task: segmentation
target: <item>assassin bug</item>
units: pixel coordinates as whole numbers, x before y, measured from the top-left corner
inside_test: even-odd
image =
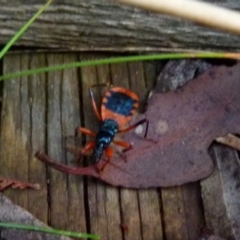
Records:
[[[129,131],[135,128],[139,125],[147,121],[146,131],[144,137],[147,135],[148,123],[147,119],[143,119],[132,125],[126,128],[123,128],[131,119],[133,115],[136,111],[138,106],[138,96],[130,90],[120,87],[114,87],[107,91],[103,98],[101,106],[101,114],[98,112],[94,98],[93,93],[91,87],[89,90],[93,109],[96,115],[101,122],[101,124],[97,133],[97,134],[88,129],[82,127],[76,128],[76,135],[80,132],[95,137],[95,141],[91,141],[86,144],[83,148],[80,153],[80,157],[81,157],[93,148],[93,159],[95,163],[98,163],[102,156],[104,152],[107,158],[107,160],[100,170],[97,171],[102,171],[113,156],[113,150],[111,146],[110,147],[111,142],[124,148],[124,151],[130,150],[133,146],[129,143],[124,141],[120,141],[114,140],[116,133],[121,133]]]

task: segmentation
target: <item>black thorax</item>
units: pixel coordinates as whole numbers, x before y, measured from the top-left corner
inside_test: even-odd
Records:
[[[103,121],[96,136],[96,144],[93,155],[95,161],[98,162],[100,159],[102,155],[104,150],[108,147],[114,138],[118,130],[118,126],[117,122],[111,119],[108,119]]]

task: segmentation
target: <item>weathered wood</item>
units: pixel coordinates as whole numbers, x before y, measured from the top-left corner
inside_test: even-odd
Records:
[[[158,240],[163,239],[163,233],[164,229],[162,227],[161,215],[160,208],[163,206],[160,206],[159,196],[157,190],[155,189],[150,189],[146,190],[139,190],[138,193],[139,208],[141,220],[141,227],[142,239],[145,240],[151,239],[152,240]]]
[[[162,195],[161,196],[162,200],[164,228],[165,235],[166,239],[187,240],[197,239],[200,236],[201,228],[205,226],[204,217],[202,210],[202,206],[200,190],[197,183],[193,183],[191,184],[187,184],[180,187],[169,188],[165,188],[161,190]]]
[[[47,93],[48,97],[47,102],[47,146],[49,155],[56,159],[60,162],[66,162],[64,151],[63,141],[62,137],[61,114],[61,103],[62,77],[62,72],[59,72],[53,73],[48,73],[49,79],[47,83]],[[59,228],[66,228],[66,225],[65,225],[68,214],[65,209],[66,209],[68,205],[68,201],[67,176],[49,168],[48,171],[48,175],[50,199],[49,198],[51,212],[50,217],[50,221],[53,227],[61,226]],[[51,65],[63,63],[63,55],[60,54],[58,55],[53,54],[48,56],[48,63]]]
[[[0,195],[0,221],[3,222],[12,222],[22,224],[32,225],[40,227],[47,227],[46,224],[45,224],[37,219],[31,214],[22,208],[16,205],[12,202],[6,197],[1,194]],[[0,232],[1,236],[1,240],[23,239],[26,240],[38,239],[45,240],[70,240],[70,238],[57,235],[48,234],[39,232],[30,231],[14,230],[10,228],[2,228],[2,226]]]
[[[187,226],[186,217],[183,198],[182,191],[182,187],[175,187],[171,188],[166,188],[162,189],[162,195],[163,213],[165,232],[166,239],[169,240],[173,239],[180,240],[188,239]]]
[[[61,100],[62,122],[62,136],[66,141],[66,136],[73,136],[76,126],[81,125],[80,104],[80,91],[79,76],[78,69],[69,69],[63,71],[62,76]],[[79,229],[82,231],[86,231],[86,222],[87,222],[85,214],[86,214],[84,201],[83,201],[85,194],[84,184],[81,177],[75,176],[68,176],[67,182],[68,192],[68,202],[67,206],[68,216],[67,222],[68,230],[79,231]],[[77,60],[79,56],[73,55],[69,55],[65,54],[63,57],[63,63],[69,63]],[[67,153],[64,157],[69,165],[76,165],[76,160],[71,153]],[[64,147],[67,145],[65,140]]]
[[[45,144],[45,77],[41,73],[40,75],[32,76],[28,78],[16,79],[4,82],[1,133],[1,175],[23,180],[27,181],[38,182],[41,186],[41,191],[32,191],[18,192],[10,190],[5,193],[10,197],[14,202],[25,208],[30,210],[38,218],[46,223],[48,219],[48,210],[46,186],[46,174],[45,166],[42,166],[33,156],[36,149],[43,148]],[[42,55],[35,56],[27,55],[19,55],[15,56],[10,56],[5,58],[3,64],[3,73],[7,74],[15,71],[26,70],[29,66],[34,67],[41,67],[45,65],[45,57]]]
[[[213,151],[213,155],[216,162],[216,167],[214,172],[209,178],[202,181],[201,182],[203,196],[203,200],[207,227],[211,229],[218,235],[224,238],[229,239],[239,239],[240,235],[240,231],[239,194],[239,187],[240,185],[239,180],[240,162],[238,154],[236,151],[230,148],[222,146],[214,146]]]
[[[202,198],[201,194],[200,183],[198,182],[196,183],[190,183],[183,186],[182,187],[182,191],[183,195],[185,212],[186,216],[186,223],[188,231],[188,238],[189,240],[193,239],[197,239],[200,236],[201,230],[205,225],[205,221],[202,204]]]
[[[3,100],[2,112],[3,116],[2,120],[1,143],[1,174],[5,176],[9,176],[10,172],[14,172],[15,177],[23,180],[27,181],[28,170],[27,161],[28,157],[27,148],[28,139],[29,135],[29,130],[25,133],[22,129],[21,122],[22,122],[21,101],[21,83],[20,79],[15,79],[10,82],[4,83]],[[12,57],[6,58],[4,67],[3,71],[7,73],[8,72],[12,72],[14,68],[19,71],[21,70],[21,56],[16,57]],[[27,195],[20,193],[17,198],[15,197],[15,199],[20,206],[26,207],[28,203]],[[8,197],[15,194],[10,189]],[[27,129],[29,126],[29,121],[25,125]],[[13,91],[13,95],[9,94]],[[25,107],[28,109],[29,105]],[[10,145],[13,148],[9,148]]]
[[[1,133],[1,175],[33,182],[38,182],[41,186],[41,191],[7,191],[6,194],[16,203],[30,211],[43,221],[50,224],[55,227],[72,230],[85,231],[86,227],[84,203],[84,197],[83,184],[81,177],[64,175],[52,169],[46,172],[46,167],[33,157],[37,149],[46,150],[59,161],[66,161],[70,164],[75,160],[64,151],[65,143],[65,137],[74,134],[74,128],[80,124],[80,118],[78,78],[77,69],[73,69],[55,73],[35,75],[5,82],[4,87]],[[4,58],[4,73],[23,70],[29,67],[42,67],[48,64],[76,61],[76,55],[63,55],[59,54],[47,55],[39,54],[37,55],[17,55]]]
[[[82,1],[74,0],[68,1],[61,0],[54,1],[44,14],[39,18],[17,42],[16,46],[63,49],[68,50],[89,50],[148,51],[156,51],[160,50],[175,51],[179,51],[185,49],[238,50],[240,46],[239,36],[232,35],[218,31],[172,17],[153,13],[128,6],[123,5],[107,0],[86,0]],[[9,39],[36,11],[40,6],[39,0],[13,1],[7,1],[3,0],[1,4],[0,15],[1,20],[0,23],[1,35],[0,44],[5,44]],[[237,10],[240,8],[240,3],[236,0],[208,0],[208,2]]]
[[[46,131],[45,133],[46,105],[46,79],[45,74],[39,74],[35,75],[29,76],[28,83],[29,94],[30,116],[30,131],[31,151],[29,154],[29,169],[28,178],[30,182],[38,182],[41,187],[41,191],[37,191],[29,192],[29,198],[31,199],[28,204],[28,209],[33,215],[38,216],[45,216],[40,218],[47,222],[48,216],[47,211],[42,209],[48,209],[48,205],[46,197],[47,195],[46,167],[47,166],[42,166],[34,156],[34,154],[39,148],[44,149],[45,145]],[[46,58],[44,54],[39,54],[37,55],[30,55],[26,60],[26,65],[32,68],[42,67],[46,65]]]
[[[125,63],[66,70],[28,77],[30,79],[14,80],[4,82],[3,111],[1,126],[1,172],[10,177],[40,182],[42,188],[39,192],[31,191],[22,192],[9,190],[6,194],[17,203],[29,210],[53,227],[85,232],[86,230],[100,235],[102,239],[122,239],[161,240],[165,235],[167,239],[195,239],[204,223],[198,183],[172,189],[159,191],[155,189],[143,190],[131,190],[115,188],[102,183],[92,178],[84,178],[80,176],[68,176],[51,169],[46,170],[45,166],[32,157],[35,151],[39,149],[47,151],[50,156],[61,162],[77,165],[75,158],[64,150],[67,141],[66,136],[73,135],[75,127],[81,125],[96,131],[99,126],[99,121],[95,115],[92,108],[88,90],[89,86],[95,83],[102,83],[110,80],[115,85],[129,87],[139,95],[141,101],[146,95],[146,85],[151,87],[153,75],[156,71],[156,66],[139,63]],[[78,59],[85,59],[100,57],[104,55],[74,54],[36,54],[38,55],[9,56],[4,61],[4,73],[20,70],[29,66],[37,67],[53,64],[72,62]],[[102,95],[107,90],[95,88],[93,92],[99,107]],[[89,137],[79,135],[80,142],[89,140]],[[15,160],[21,158],[21,164]],[[150,68],[152,76],[148,75]],[[16,153],[11,146],[15,147]],[[25,140],[30,138],[30,142]],[[3,157],[7,159],[2,161]],[[171,224],[175,222],[176,226]]]
[[[71,164],[75,160],[72,155],[66,154],[65,147],[65,137],[74,134],[75,127],[80,124],[79,92],[78,81],[78,76],[77,69],[71,69],[48,74],[47,94],[47,149],[48,153],[59,161]],[[52,169],[49,169],[48,174],[49,181],[50,211],[50,222],[53,227],[75,230],[85,231],[86,227],[84,204],[84,193],[82,177],[64,175]],[[73,55],[52,54],[47,56],[48,64],[57,64],[76,61],[77,56]]]

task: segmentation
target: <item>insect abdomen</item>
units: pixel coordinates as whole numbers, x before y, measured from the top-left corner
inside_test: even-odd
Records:
[[[104,120],[101,125],[96,137],[96,144],[93,155],[94,159],[95,162],[99,161],[102,155],[104,150],[109,146],[118,130],[118,123],[111,119],[106,119],[108,120]]]
[[[127,89],[126,89],[119,87],[115,87],[108,91],[105,96],[102,103],[102,107],[101,111],[103,120],[104,119],[113,119],[117,122],[119,126],[125,125],[132,117],[133,114],[135,113],[138,106],[138,98],[136,94]]]

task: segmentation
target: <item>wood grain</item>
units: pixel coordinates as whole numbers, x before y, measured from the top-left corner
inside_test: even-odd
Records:
[[[202,212],[202,203],[199,185],[198,183],[192,183],[177,187],[169,188],[165,188],[161,190],[161,195],[163,210],[163,216],[165,235],[166,239],[187,240],[197,239],[200,236],[201,230],[205,225],[204,216]]]
[[[46,223],[48,220],[48,212],[46,174],[46,168],[37,161],[33,156],[36,149],[42,149],[45,145],[45,119],[46,115],[45,110],[46,106],[45,81],[45,76],[41,74],[27,78],[27,77],[20,79],[14,79],[4,82],[1,130],[1,166],[0,170],[2,175],[33,182],[38,182],[41,186],[41,191],[22,191],[17,192],[13,190],[6,191],[6,195],[12,199],[17,204],[31,211],[38,218]],[[6,73],[28,69],[29,66],[34,67],[40,67],[45,65],[45,56],[41,54],[37,56],[33,56],[26,54],[6,57],[3,62],[3,72]]]
[[[211,29],[166,15],[157,14],[113,2],[106,0],[85,0],[81,1],[75,0],[59,0],[53,2],[49,7],[17,42],[15,46],[35,47],[44,49],[49,48],[57,50],[66,50],[70,51],[83,50],[104,50],[127,51],[178,51],[194,49],[210,50],[238,50],[240,46],[239,36],[229,34]],[[16,1],[11,0],[9,1],[4,0],[1,5],[0,14],[1,21],[0,22],[1,35],[0,44],[4,45],[10,38],[45,2],[36,0]],[[240,8],[240,3],[236,0],[208,0],[207,2],[237,10]]]
[[[98,130],[99,122],[92,109],[88,90],[92,84],[110,81],[114,84],[130,88],[138,94],[141,101],[146,95],[146,85],[151,87],[156,69],[156,64],[130,63],[125,63],[77,69],[73,69],[32,76],[28,78],[16,79],[4,82],[1,130],[1,163],[0,172],[3,176],[41,183],[41,191],[28,190],[24,191],[8,190],[5,194],[15,202],[28,210],[37,217],[53,227],[83,232],[87,231],[100,235],[102,239],[107,239],[111,240],[120,239],[128,240],[133,239],[149,240],[170,239],[195,239],[204,223],[203,214],[201,206],[200,191],[198,183],[181,187],[159,190],[160,189],[137,190],[115,188],[94,179],[77,176],[68,176],[52,169],[48,169],[33,157],[36,150],[43,150],[56,160],[72,165],[83,164],[77,163],[75,157],[65,151],[65,147],[68,142],[67,137],[73,135],[75,127],[82,125],[94,131]],[[62,54],[29,54],[8,56],[3,62],[3,72],[7,73],[28,68],[70,62],[77,60],[85,60],[98,57],[106,57],[106,55],[94,54]],[[99,108],[105,89],[94,88],[94,95]],[[78,141],[79,147],[90,138],[80,134]]]
[[[4,89],[1,140],[1,166],[2,174],[27,181],[38,182],[41,186],[41,191],[8,191],[6,194],[16,203],[30,211],[43,221],[55,227],[73,230],[82,229],[83,232],[86,228],[84,202],[79,203],[79,199],[84,199],[83,184],[80,177],[72,176],[67,176],[51,169],[46,172],[46,167],[33,157],[37,149],[46,151],[59,161],[66,161],[70,163],[75,160],[64,151],[65,144],[64,140],[67,135],[73,135],[75,126],[80,124],[78,79],[76,69],[54,73],[35,75],[5,82]],[[76,56],[56,54],[48,55],[39,54],[35,55],[23,55],[11,56],[4,59],[4,73],[26,69],[30,67],[41,67],[50,64],[67,62],[76,60]]]
[[[66,136],[73,135],[75,127],[80,124],[78,77],[77,70],[73,69],[74,70],[66,70],[54,73],[49,73],[48,77],[47,92],[48,99],[47,106],[47,150],[49,154],[59,161],[72,164],[75,160],[73,156],[66,153],[64,140]],[[48,174],[49,181],[50,211],[50,222],[52,226],[60,228],[76,230],[80,228],[84,231],[86,229],[85,218],[84,201],[79,202],[80,199],[84,199],[83,182],[81,181],[81,177],[65,175],[51,169],[49,169]],[[53,54],[48,56],[48,64],[57,64],[71,61],[75,61],[77,56],[71,55]]]
[[[216,144],[212,149],[212,154],[214,158],[216,163],[216,167],[214,172],[209,178],[202,181],[201,182],[202,191],[205,214],[207,226],[213,230],[216,234],[224,238],[229,239],[239,239],[240,235],[240,231],[239,202],[239,175],[240,163],[239,156],[236,150],[230,148],[225,146],[218,145]]]

